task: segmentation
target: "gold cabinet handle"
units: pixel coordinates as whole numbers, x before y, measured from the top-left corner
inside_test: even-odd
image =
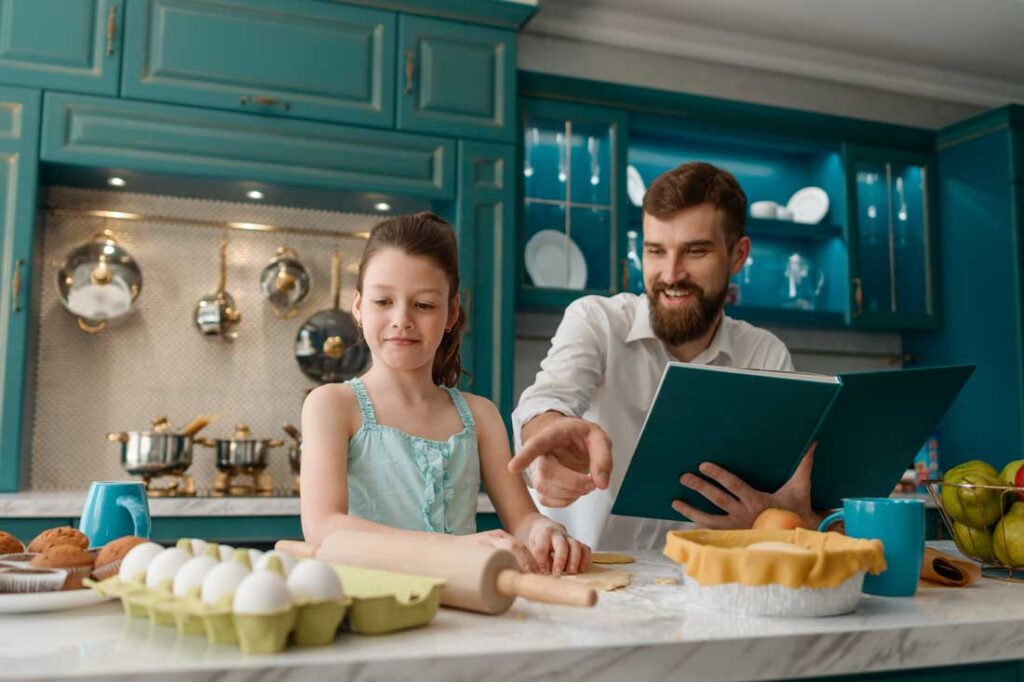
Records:
[[[246,106],[250,104],[255,104],[263,106],[279,106],[286,111],[290,110],[290,103],[286,101],[268,96],[260,95],[256,95],[252,96],[243,96],[239,99],[242,106]]]
[[[404,94],[408,95],[413,93],[415,78],[415,54],[413,48],[406,49],[405,74],[405,81]]]
[[[853,315],[854,318],[860,318],[863,313],[863,290],[861,278],[856,277],[851,279],[855,287],[854,296],[854,301],[856,305]]]
[[[111,57],[114,53],[114,44],[116,36],[117,22],[117,6],[112,2],[108,12],[108,16],[106,36],[106,55]]]
[[[21,311],[21,305],[20,298],[22,286],[22,268],[24,263],[23,259],[17,259],[14,266],[14,270],[12,278],[12,296],[13,312],[17,313]]]

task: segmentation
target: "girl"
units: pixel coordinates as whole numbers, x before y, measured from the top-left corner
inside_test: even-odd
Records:
[[[585,571],[589,566],[591,549],[568,535],[565,527],[538,513],[521,478],[507,470],[510,451],[503,420],[490,400],[456,390],[461,373],[459,349],[467,318],[460,306],[457,244],[451,226],[431,212],[387,220],[373,228],[360,263],[353,313],[372,354],[372,367],[360,378],[316,388],[305,400],[302,415],[301,517],[305,539],[317,543],[336,528],[430,536],[438,541],[483,544],[512,550],[523,570],[559,574]],[[476,533],[476,504],[481,475],[505,530]]]

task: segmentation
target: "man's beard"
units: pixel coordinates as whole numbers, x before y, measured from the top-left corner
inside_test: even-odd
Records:
[[[723,308],[728,288],[728,279],[722,287],[709,294],[700,286],[692,282],[681,282],[671,286],[659,281],[652,284],[648,297],[650,301],[650,324],[656,336],[670,346],[678,346],[702,337],[710,330]],[[660,294],[666,289],[674,289],[692,293],[695,299],[694,303],[678,309],[664,307],[660,301]]]

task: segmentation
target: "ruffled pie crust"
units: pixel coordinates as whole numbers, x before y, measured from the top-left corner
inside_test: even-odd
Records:
[[[668,532],[663,555],[684,566],[685,574],[702,586],[736,583],[749,586],[780,585],[791,588],[835,588],[859,572],[866,572],[877,575],[886,569],[882,541],[855,539],[834,532],[823,533],[801,529],[789,530],[700,530]],[[809,551],[800,553],[765,550],[748,550],[747,545],[768,541],[787,542]]]

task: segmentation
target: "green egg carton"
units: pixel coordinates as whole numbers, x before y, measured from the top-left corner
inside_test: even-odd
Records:
[[[441,579],[337,564],[331,565],[340,579],[345,593],[352,601],[347,616],[350,629],[359,634],[373,635],[384,634],[427,624],[436,616],[445,582]]]
[[[84,579],[83,584],[87,587],[105,596],[112,596],[120,599],[125,614],[131,617],[145,618],[149,617],[148,606],[145,600],[140,600],[148,590],[143,584],[135,582],[124,582],[116,575],[101,581],[95,581],[91,579]]]

